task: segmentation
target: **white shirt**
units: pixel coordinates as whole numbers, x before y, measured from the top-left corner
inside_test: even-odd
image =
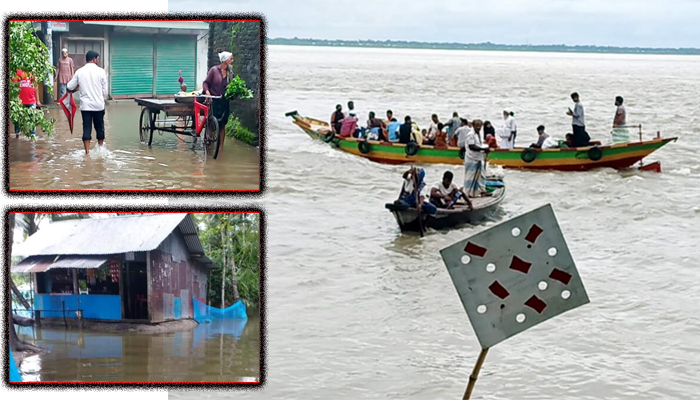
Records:
[[[67,85],[67,90],[73,90],[79,86],[80,88],[80,111],[102,111],[105,107],[105,99],[108,93],[108,89],[106,75],[105,71],[95,63],[89,63],[75,71],[74,75]]]
[[[440,182],[433,186],[433,188],[438,190],[440,194],[445,195],[450,195],[454,190],[458,190],[458,188],[454,182],[451,182],[449,189],[445,187],[442,181],[440,181]]]
[[[430,140],[434,140],[438,131],[438,125],[434,122],[431,121],[428,131],[428,139]]]
[[[554,137],[548,136],[544,141],[541,147],[543,149],[555,148],[558,147],[558,141],[553,138]]]
[[[457,141],[458,147],[465,147],[466,139],[467,135],[470,131],[469,127],[465,125],[466,126],[461,126],[456,130],[455,134],[457,137]]]
[[[515,120],[512,116],[508,116],[505,120],[504,124],[503,129],[501,132],[502,137],[510,137],[510,136],[513,131],[517,131],[517,126]]]
[[[465,145],[466,152],[465,153],[465,163],[470,162],[476,162],[485,160],[485,153],[481,151],[475,151],[470,149],[468,145],[475,145],[483,148],[480,136],[472,128],[466,136]]]

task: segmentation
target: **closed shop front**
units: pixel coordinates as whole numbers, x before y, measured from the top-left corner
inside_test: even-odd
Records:
[[[156,41],[156,95],[172,95],[180,91],[178,79],[180,69],[185,83],[188,87],[188,91],[192,91],[201,86],[195,84],[196,59],[196,37],[188,35],[158,35]]]
[[[109,74],[111,93],[112,97],[151,97],[153,93],[154,73],[154,35],[124,34],[115,34],[111,36],[110,47],[110,69]]]

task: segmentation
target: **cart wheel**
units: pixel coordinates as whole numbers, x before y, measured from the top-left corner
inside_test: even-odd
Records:
[[[205,146],[205,152],[209,152],[212,153],[214,159],[216,159],[218,155],[220,139],[219,130],[219,125],[217,119],[213,115],[209,115],[207,119],[207,123],[206,127],[204,144]],[[216,146],[212,148],[210,146]]]
[[[142,107],[139,124],[139,134],[141,143],[145,143],[147,135],[151,132],[152,127],[151,120],[151,113],[149,109],[145,107]]]

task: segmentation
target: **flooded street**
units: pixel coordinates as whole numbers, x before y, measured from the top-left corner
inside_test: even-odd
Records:
[[[50,116],[56,118],[55,129],[51,137],[38,130],[36,143],[22,135],[17,139],[14,134],[10,134],[10,186],[12,190],[89,190],[93,189],[112,190],[259,190],[259,149],[232,138],[226,138],[223,149],[216,160],[209,156],[205,157],[200,139],[194,147],[193,138],[154,131],[152,147],[140,143],[138,127],[141,108],[132,100],[110,101],[106,106],[105,121],[105,149],[94,150],[97,143],[94,129],[90,155],[85,156],[82,143],[82,120],[80,112],[76,114],[74,132],[70,133],[68,123],[62,110],[57,107],[50,108]]]
[[[250,382],[257,381],[259,374],[259,321],[257,317],[246,320],[219,320],[199,325],[191,331],[160,334],[141,334],[126,332],[110,332],[43,327],[35,328],[21,328],[18,332],[20,339],[30,340],[39,346],[49,349],[49,353],[28,357],[21,363],[20,370],[24,381],[61,382],[231,382],[235,381]]]

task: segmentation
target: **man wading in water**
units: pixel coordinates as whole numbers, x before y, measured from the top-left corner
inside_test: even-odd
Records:
[[[87,64],[81,68],[77,70],[67,85],[68,91],[75,92],[78,88],[80,91],[80,108],[83,121],[83,134],[82,138],[86,154],[89,154],[92,128],[93,124],[94,126],[99,146],[103,146],[105,135],[104,127],[105,99],[108,92],[106,74],[104,70],[99,65],[99,53],[91,50],[87,52],[86,57]]]
[[[229,102],[223,97],[226,91],[227,85],[231,82],[232,78],[229,68],[234,61],[232,53],[224,51],[218,54],[220,61],[220,65],[213,66],[209,71],[207,76],[203,84],[203,90],[207,96],[221,96],[220,100],[208,98],[207,100],[212,106],[212,112],[219,122],[220,132],[220,144],[219,151],[223,148],[225,136],[225,126],[228,121],[230,113]]]

